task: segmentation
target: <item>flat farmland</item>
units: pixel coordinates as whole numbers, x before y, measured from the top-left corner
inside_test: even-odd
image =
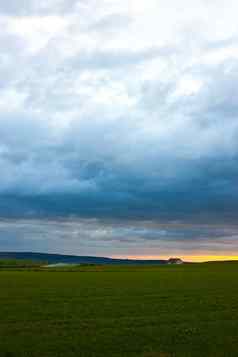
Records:
[[[105,266],[67,268],[55,270],[29,269],[0,269],[0,357],[70,357],[74,356],[90,357],[97,356],[101,357],[132,356],[144,357],[195,356],[238,356],[238,262],[222,263],[187,264],[178,266],[137,267]]]

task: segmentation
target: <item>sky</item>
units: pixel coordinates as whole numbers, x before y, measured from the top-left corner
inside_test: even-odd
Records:
[[[0,250],[16,250],[47,251],[73,254],[142,257],[167,257],[177,255],[197,260],[209,258],[238,257],[238,228],[237,224],[238,198],[238,26],[237,18],[238,4],[236,0],[179,0],[8,0],[0,3],[0,228]]]

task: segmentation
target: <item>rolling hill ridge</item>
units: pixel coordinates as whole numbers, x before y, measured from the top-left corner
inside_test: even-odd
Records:
[[[27,252],[0,252],[0,259],[12,259],[27,260],[45,262],[49,264],[65,263],[70,264],[115,264],[142,265],[149,264],[153,265],[174,264],[180,264],[183,262],[178,258],[171,258],[168,260],[150,260],[128,259],[120,259],[103,257],[89,256],[66,255],[58,254],[43,253]]]

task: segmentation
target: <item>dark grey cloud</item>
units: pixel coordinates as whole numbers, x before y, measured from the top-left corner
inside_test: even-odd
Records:
[[[38,219],[24,220],[0,220],[0,250],[10,250],[22,251],[26,250],[65,253],[69,254],[94,255],[106,255],[110,256],[115,255],[122,256],[147,254],[156,256],[170,256],[178,253],[187,255],[192,254],[196,251],[208,255],[218,253],[222,250],[231,255],[237,250],[237,244],[238,231],[237,226],[209,225],[198,226],[189,224],[181,224],[171,223],[166,225],[150,221],[138,221],[122,220],[76,219],[71,218],[66,220],[42,220]]]
[[[87,112],[87,120],[73,120],[64,130],[57,134],[50,122],[27,114],[19,120],[15,115],[7,115],[8,120],[0,124],[1,145],[0,162],[3,172],[0,188],[3,202],[8,200],[9,196],[14,197],[18,207],[22,201],[29,212],[41,213],[45,215],[62,215],[77,214],[115,216],[122,214],[136,216],[164,215],[173,217],[199,213],[236,216],[238,201],[237,179],[238,175],[237,166],[238,149],[237,145],[238,125],[233,94],[236,83],[236,67],[226,76],[224,72],[226,67],[222,67],[219,78],[215,75],[208,80],[209,84],[200,90],[198,94],[184,100],[186,105],[182,106],[180,99],[171,105],[166,103],[174,88],[164,90],[158,89],[159,100],[165,105],[171,117],[165,116],[167,123],[161,123],[159,111],[151,118],[148,108],[144,109],[144,102],[152,100],[149,93],[145,93],[141,107],[143,115],[148,115],[148,125],[155,128],[150,132],[138,113],[131,119],[111,113],[97,114],[101,117],[94,117],[95,113]],[[1,210],[2,215],[10,213],[4,204]],[[18,213],[24,215],[26,211],[22,209]],[[19,211],[12,206],[12,212]],[[160,130],[164,131],[162,136]]]

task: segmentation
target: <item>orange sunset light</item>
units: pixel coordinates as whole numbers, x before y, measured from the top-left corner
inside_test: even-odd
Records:
[[[180,258],[184,261],[191,262],[197,262],[218,261],[238,260],[238,255],[205,255],[207,254],[201,255],[189,255],[171,254],[170,256],[168,255],[165,256],[161,255],[160,256],[154,255],[148,255],[142,256],[144,255],[130,256],[125,256],[119,255],[121,256],[114,256],[113,254],[112,258],[135,259],[142,260],[151,260],[168,259],[172,257],[176,257]]]

